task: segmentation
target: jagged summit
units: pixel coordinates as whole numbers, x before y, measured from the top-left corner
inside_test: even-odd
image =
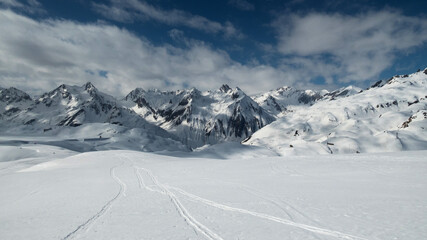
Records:
[[[87,82],[87,83],[83,85],[83,87],[89,94],[93,95],[97,93],[98,91],[98,90],[91,82]]]
[[[231,90],[233,90],[228,86],[230,85],[224,84],[220,87],[220,89],[219,90],[224,93],[226,93]]]

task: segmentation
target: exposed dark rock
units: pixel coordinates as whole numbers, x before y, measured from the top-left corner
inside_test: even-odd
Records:
[[[16,102],[25,101],[32,101],[31,97],[26,93],[20,90],[13,87],[11,87],[7,89],[1,89],[0,94],[0,101],[8,104]]]
[[[223,84],[220,88],[220,91],[226,93],[231,90],[232,90],[227,84]]]
[[[380,86],[383,81],[381,80],[378,81],[371,86],[370,88],[375,88]],[[391,79],[387,80],[387,82],[388,82],[394,78],[389,78]]]
[[[28,125],[32,124],[36,122],[36,119],[32,119],[30,120],[25,122],[24,125]]]
[[[419,103],[419,100],[418,99],[413,102],[408,102],[408,106],[410,106],[414,104]]]

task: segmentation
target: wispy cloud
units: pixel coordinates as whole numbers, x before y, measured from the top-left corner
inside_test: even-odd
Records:
[[[251,11],[255,10],[255,6],[251,3],[245,0],[229,0],[228,3],[228,4],[233,6],[243,11]]]
[[[128,22],[144,20],[152,20],[173,26],[183,26],[214,34],[221,33],[228,37],[235,37],[240,38],[244,36],[239,30],[235,28],[233,24],[229,22],[221,23],[210,20],[202,16],[192,14],[188,12],[176,9],[166,10],[147,3],[147,2],[135,0],[110,0],[109,5],[103,4],[93,3],[93,9],[105,17],[117,21]]]
[[[270,66],[260,64],[256,65],[243,65],[232,60],[227,53],[219,49],[215,49],[201,41],[190,41],[186,39],[184,33],[179,31],[170,31],[171,36],[186,41],[187,45],[182,48],[175,47],[168,45],[155,46],[147,40],[139,37],[124,29],[111,25],[97,23],[87,24],[63,20],[35,20],[8,10],[0,10],[0,32],[9,34],[0,34],[0,85],[4,87],[13,86],[35,93],[40,93],[53,88],[61,83],[80,85],[87,81],[91,81],[103,90],[117,96],[122,96],[136,87],[170,89],[179,89],[185,86],[192,86],[202,89],[213,89],[219,87],[221,83],[227,83],[233,86],[238,86],[250,93],[271,89],[292,82],[285,82],[285,73]],[[254,82],[262,82],[262,85],[254,84]]]
[[[283,54],[282,69],[288,72],[297,72],[302,77],[314,78],[323,76],[330,84],[334,81],[346,82],[351,81],[360,81],[376,79],[378,75],[393,64],[397,54],[408,51],[427,43],[427,18],[403,16],[399,11],[383,10],[378,12],[373,11],[351,16],[339,14],[313,13],[302,15],[293,14],[280,17],[273,24],[278,33],[278,51]]]
[[[0,0],[0,4],[5,6],[14,7],[21,7],[24,5],[22,4],[16,0]]]
[[[39,13],[37,14],[45,13],[45,11],[42,7],[42,4],[36,0],[29,0],[23,1],[25,0],[20,1],[16,0],[0,0],[0,7],[4,7],[8,8],[17,9],[30,13]]]

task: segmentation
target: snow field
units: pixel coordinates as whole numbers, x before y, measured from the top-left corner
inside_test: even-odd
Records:
[[[324,155],[313,157],[267,157],[245,158],[234,156],[228,159],[200,158],[180,158],[130,151],[98,151],[57,158],[20,169],[10,163],[18,164],[25,159],[0,163],[0,225],[0,239],[259,239],[423,239],[427,237],[427,162],[424,151],[377,154]]]

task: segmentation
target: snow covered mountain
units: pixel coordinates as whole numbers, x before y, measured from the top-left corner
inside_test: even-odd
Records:
[[[25,134],[43,133],[43,135],[50,135],[55,134],[59,137],[68,139],[76,136],[80,139],[90,139],[101,137],[110,139],[110,141],[104,141],[103,145],[111,145],[111,141],[126,142],[126,144],[120,143],[114,145],[132,149],[149,150],[154,150],[188,149],[179,142],[177,137],[158,127],[150,123],[131,110],[123,106],[113,97],[99,91],[89,82],[81,86],[77,86],[61,85],[55,89],[42,95],[24,109],[19,109],[12,112],[10,111],[0,114],[0,126],[4,129],[3,132],[25,132]],[[69,126],[76,128],[70,130]],[[105,146],[99,149],[106,149]],[[94,147],[93,143],[90,148]]]
[[[276,116],[280,116],[288,111],[293,111],[288,107],[292,106],[307,105],[311,105],[320,100],[325,99],[334,99],[342,97],[346,97],[355,94],[359,93],[361,89],[353,86],[344,87],[339,89],[332,92],[328,92],[327,90],[318,91],[308,90],[299,90],[288,86],[286,86],[255,96],[254,97],[254,101],[271,114]]]
[[[29,95],[15,88],[0,89],[0,129],[4,134],[18,132],[29,134],[56,135],[65,138],[91,139],[101,137],[111,140],[90,146],[90,149],[98,149],[173,150],[193,148],[230,141],[265,147],[283,155],[316,153],[347,153],[427,149],[426,119],[427,115],[426,91],[427,69],[413,74],[396,76],[385,81],[378,81],[365,91],[351,85],[331,92],[325,91],[297,90],[290,87],[283,87],[251,98],[238,88],[231,89],[227,84],[214,91],[200,91],[195,88],[175,91],[146,90],[139,88],[132,91],[121,101],[101,92],[90,83],[79,86],[62,85],[32,100]]]
[[[182,90],[165,92],[157,90],[145,90],[138,88],[134,90],[126,96],[124,100],[129,107],[145,118],[179,137],[187,144],[192,147],[198,147],[208,144],[213,144],[224,141],[238,141],[244,139],[276,119],[268,113],[251,98],[238,88],[232,89],[227,85],[223,85],[220,89],[213,91],[208,91],[202,92],[194,88],[187,90]]]
[[[288,86],[284,86],[274,90],[258,95],[254,97],[254,101],[256,102],[270,113],[276,115],[286,111],[289,105],[298,105],[311,104],[322,97],[325,92],[318,92],[310,90],[298,90]]]
[[[26,93],[20,90],[13,87],[11,87],[6,89],[4,88],[0,88],[0,114],[7,112],[7,114],[12,114],[23,109],[27,108],[33,101],[30,96]]]
[[[81,87],[77,86],[61,85],[55,89],[38,97],[32,105],[12,117],[13,122],[28,125],[37,123],[52,126],[79,126],[85,123],[105,122],[133,127],[139,127],[149,124],[132,112],[125,108],[121,107],[113,97],[98,91],[92,84],[88,82]]]
[[[316,102],[311,106],[294,106],[294,111],[286,114],[275,122],[255,133],[251,138],[246,140],[244,144],[268,147],[283,155],[301,154],[377,152],[427,149],[427,69],[410,75],[396,76],[386,81],[379,81],[367,90],[342,98],[329,97]]]

